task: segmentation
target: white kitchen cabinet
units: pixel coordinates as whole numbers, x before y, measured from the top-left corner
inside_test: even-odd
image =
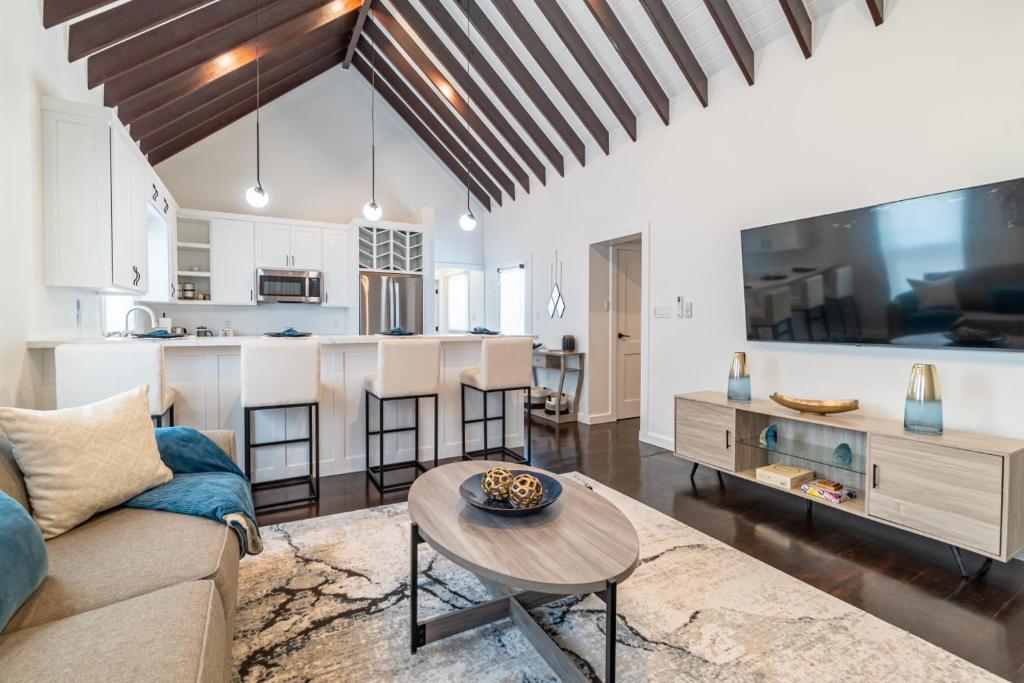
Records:
[[[331,307],[352,307],[352,294],[356,285],[357,270],[352,247],[351,231],[326,229],[323,231],[323,289],[322,306]]]
[[[235,305],[255,305],[255,268],[254,245],[254,223],[246,221],[221,219],[210,220],[210,288],[211,300],[214,304]]]
[[[296,227],[291,227],[291,246],[292,268],[315,270],[321,270],[323,266],[322,238],[323,230],[312,227]]]
[[[318,228],[302,226],[291,226],[279,223],[257,223],[255,228],[256,232],[256,264],[263,268],[288,268],[320,270],[323,262],[321,238],[322,231]]]
[[[155,174],[111,109],[48,98],[43,98],[44,223],[45,227],[47,285],[83,288],[103,292],[146,294],[149,282],[150,258],[148,250],[148,207],[155,182]]]

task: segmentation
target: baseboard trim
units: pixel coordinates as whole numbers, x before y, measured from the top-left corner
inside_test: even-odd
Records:
[[[648,432],[641,431],[639,438],[641,442],[660,447],[670,451],[674,450],[674,442],[672,438]]]
[[[578,421],[581,423],[589,425],[595,425],[609,423],[617,421],[611,413],[601,413],[603,414],[591,415],[583,415],[579,416]]]

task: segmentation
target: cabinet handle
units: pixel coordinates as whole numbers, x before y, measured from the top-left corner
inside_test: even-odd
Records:
[[[176,297],[176,288],[173,282],[170,283],[171,299],[175,299]]]
[[[873,463],[872,468],[872,488],[878,488],[879,478],[878,476],[879,472],[878,465]]]
[[[328,294],[325,291],[324,295],[323,302],[324,303],[326,304],[328,301]]]
[[[153,182],[152,186],[153,192],[152,196],[152,200],[155,201],[159,198],[159,193],[156,185]]]
[[[167,214],[169,210],[169,202],[168,202],[165,197],[163,204],[164,203],[163,211],[166,215]]]
[[[253,301],[253,289],[250,289],[250,301]]]
[[[726,449],[727,449],[731,448],[731,430],[727,429],[726,431],[725,429],[725,445]]]

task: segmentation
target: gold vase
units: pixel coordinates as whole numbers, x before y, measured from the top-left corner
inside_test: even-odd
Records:
[[[905,404],[905,430],[927,434],[941,434],[943,430],[942,397],[937,367],[935,365],[919,363],[913,366],[908,385]]]
[[[727,398],[731,401],[749,402],[751,399],[751,386],[746,356],[745,352],[734,352],[728,376],[728,385]]]

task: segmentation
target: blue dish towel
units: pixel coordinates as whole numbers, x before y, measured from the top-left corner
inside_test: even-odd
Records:
[[[302,333],[298,330],[292,327],[289,327],[278,333],[282,336],[301,336]]]
[[[171,333],[167,330],[162,328],[156,328],[146,333],[146,336],[153,337],[172,337]]]
[[[253,507],[250,482],[225,452],[206,436],[191,427],[156,428],[157,445],[162,459],[175,475],[171,481],[146,491],[125,503],[125,507],[165,511],[202,517],[225,523],[237,533],[244,553],[254,555],[261,553],[263,546]]]
[[[500,332],[493,331],[485,327],[475,327],[471,330],[471,334],[480,335],[496,335]]]
[[[398,336],[409,336],[413,333],[402,327],[394,327],[389,330],[388,334]]]

